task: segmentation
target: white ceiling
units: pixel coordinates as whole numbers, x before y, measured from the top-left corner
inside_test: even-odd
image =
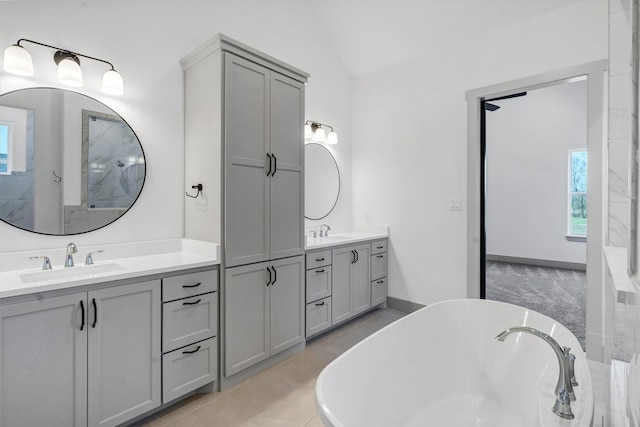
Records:
[[[309,21],[309,31],[323,31],[333,45],[349,73],[356,76],[419,56],[428,54],[431,46],[463,38],[501,26],[510,25],[522,20],[576,3],[583,0],[305,0],[313,14]]]

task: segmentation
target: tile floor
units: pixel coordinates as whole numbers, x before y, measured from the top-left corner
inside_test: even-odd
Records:
[[[405,313],[390,309],[375,309],[369,313],[336,329],[330,333],[307,343],[305,350],[237,385],[222,392],[210,394],[197,394],[175,405],[134,424],[134,426],[169,427],[195,427],[234,426],[257,427],[261,426],[278,427],[322,427],[322,423],[317,414],[315,407],[314,394],[316,378],[325,366],[361,340],[405,315]]]

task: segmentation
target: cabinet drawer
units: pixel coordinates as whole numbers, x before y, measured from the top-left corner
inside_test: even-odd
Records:
[[[163,353],[191,344],[194,342],[213,337],[217,335],[217,292],[214,292],[163,304],[163,332],[162,349]]]
[[[309,337],[325,330],[331,327],[331,296],[322,300],[307,304],[306,309],[306,337]]]
[[[331,264],[331,250],[327,250],[325,251],[321,251],[309,253],[306,254],[306,269],[311,269],[324,266]]]
[[[372,307],[379,304],[386,302],[388,293],[387,278],[385,277],[371,282],[371,300],[372,298],[371,305]]]
[[[381,254],[372,255],[371,260],[371,280],[378,279],[387,276],[387,253],[379,253]]]
[[[373,255],[381,253],[388,252],[387,247],[387,239],[382,240],[372,241],[372,253]]]
[[[170,277],[162,279],[162,302],[170,301],[201,294],[216,291],[218,287],[218,274],[217,270],[211,270],[202,272]]]
[[[306,302],[308,303],[331,296],[331,266],[325,266],[306,271]]]
[[[169,402],[181,396],[213,381],[217,380],[217,338],[211,338],[163,355],[163,395],[162,399],[163,403]]]

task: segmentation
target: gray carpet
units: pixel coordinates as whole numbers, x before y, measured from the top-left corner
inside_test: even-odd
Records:
[[[574,270],[533,266],[529,265],[488,261],[486,272],[486,299],[510,303],[534,310],[550,317],[556,320],[568,328],[578,339],[583,349],[585,348],[586,285],[586,272]]]

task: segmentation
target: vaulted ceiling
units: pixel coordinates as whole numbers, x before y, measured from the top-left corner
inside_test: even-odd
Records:
[[[313,16],[309,16],[309,31],[322,31],[328,37],[350,74],[356,76],[428,53],[429,46],[463,38],[501,26],[511,25],[519,21],[576,3],[584,0],[321,0],[306,0]]]

